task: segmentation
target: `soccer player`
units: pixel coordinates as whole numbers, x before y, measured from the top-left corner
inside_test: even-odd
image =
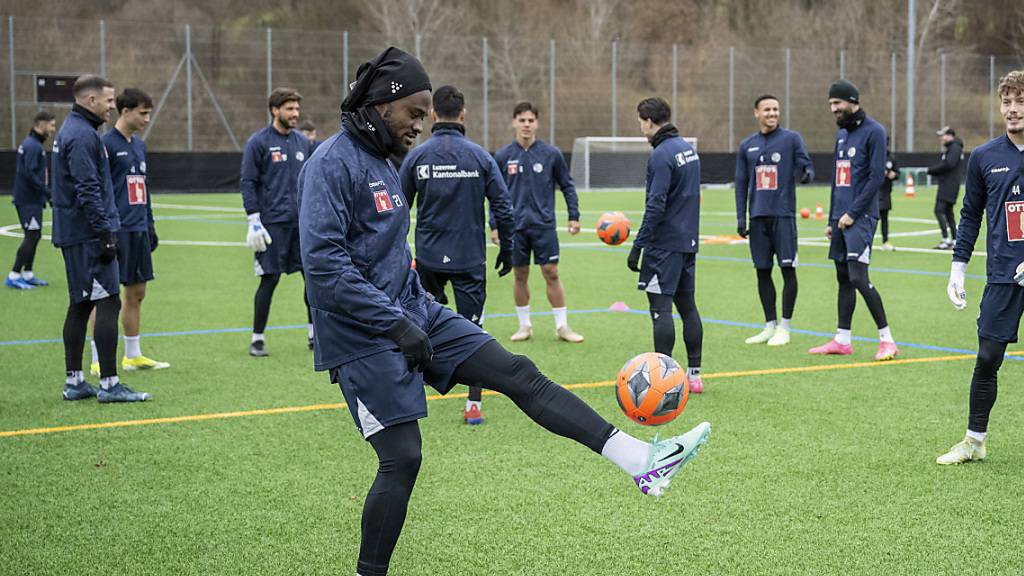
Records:
[[[151,397],[148,393],[136,392],[120,382],[117,373],[116,352],[118,335],[117,322],[121,304],[119,296],[118,232],[121,226],[105,148],[97,129],[108,120],[115,109],[115,91],[109,80],[93,75],[84,75],[75,80],[73,87],[75,103],[55,139],[52,156],[53,194],[53,243],[62,250],[66,268],[70,300],[63,331],[67,377],[63,393],[64,400],[77,400],[95,397],[102,403],[146,401]],[[82,370],[82,358],[89,316],[96,309],[94,333],[99,355],[100,372],[99,391],[86,382]]]
[[[798,290],[796,271],[798,260],[795,181],[798,175],[802,183],[810,183],[814,177],[813,166],[800,134],[780,127],[780,105],[777,97],[766,93],[755,100],[754,115],[760,130],[741,142],[737,155],[735,178],[735,196],[737,215],[737,231],[741,237],[748,238],[751,254],[757,277],[758,292],[765,318],[765,327],[761,332],[744,340],[748,344],[758,344],[767,342],[768,346],[781,346],[790,343],[790,326]],[[777,260],[783,279],[782,320],[777,322],[776,289],[772,276],[773,258]],[[748,203],[750,212],[749,229],[747,222]]]
[[[37,247],[41,237],[41,229],[45,204],[51,201],[46,154],[43,144],[56,132],[56,123],[54,114],[45,110],[37,113],[33,120],[33,127],[17,149],[16,176],[13,194],[13,199],[23,231],[23,239],[16,253],[14,264],[5,282],[6,287],[23,290],[33,289],[38,286],[47,286],[48,282],[34,276],[33,265]]]
[[[1007,133],[973,150],[968,163],[965,195],[947,290],[950,299],[957,310],[966,309],[965,271],[974,249],[984,214],[987,225],[987,283],[981,301],[978,319],[978,351],[969,394],[969,416],[966,434],[963,440],[937,459],[937,464],[954,464],[983,459],[987,456],[986,439],[989,416],[997,397],[997,377],[1008,343],[1017,342],[1021,316],[1024,312],[1024,190],[1024,70],[1015,70],[1000,79],[997,92]]]
[[[839,126],[834,153],[835,170],[831,194],[829,221],[824,233],[830,240],[829,258],[835,261],[838,284],[838,327],[835,337],[827,343],[809,350],[810,354],[831,354],[848,355],[853,353],[851,327],[858,291],[864,299],[879,331],[880,344],[875,357],[876,361],[890,360],[898,354],[898,348],[891,334],[880,294],[870,280],[868,271],[872,243],[878,220],[878,193],[885,176],[886,138],[885,129],[860,108],[858,87],[846,80],[840,80],[831,85],[829,92],[829,104]]]
[[[298,173],[310,153],[310,141],[294,129],[298,123],[302,96],[292,88],[277,88],[269,95],[268,106],[273,119],[269,125],[251,135],[244,149],[240,178],[241,192],[249,223],[247,245],[255,252],[254,271],[261,279],[254,298],[254,322],[249,354],[255,357],[268,356],[264,334],[268,319],[273,295],[282,274],[302,273],[299,240],[296,190]],[[308,304],[308,297],[304,294],[307,310],[309,348],[313,348],[313,327]]]
[[[458,313],[477,325],[482,327],[486,295],[486,219],[483,205],[486,198],[496,219],[502,243],[496,267],[502,277],[512,270],[511,261],[513,221],[510,197],[497,165],[488,152],[465,137],[465,96],[454,86],[443,86],[433,93],[432,136],[427,142],[411,151],[404,159],[399,175],[408,204],[417,208],[415,240],[417,270],[423,287],[442,303],[446,301],[445,286],[451,281]],[[471,385],[463,416],[466,423],[475,425],[483,423],[481,387]]]
[[[948,125],[936,132],[944,149],[937,164],[930,166],[927,171],[928,175],[936,176],[938,187],[934,210],[939,224],[943,239],[934,249],[946,250],[954,247],[956,239],[956,222],[954,216],[954,207],[958,199],[961,180],[961,162],[963,158],[963,142],[956,135],[955,131]]]
[[[125,351],[121,366],[124,371],[168,368],[171,364],[154,360],[142,355],[140,337],[141,304],[146,295],[147,283],[154,279],[152,255],[159,243],[146,181],[147,170],[145,144],[138,135],[149,122],[153,106],[150,95],[136,88],[127,88],[115,99],[119,116],[113,128],[103,136],[121,225],[118,235],[118,258],[120,283],[123,287],[121,317],[124,334]],[[90,372],[97,377],[100,372],[99,357],[95,337],[92,342],[93,361]]]
[[[695,265],[699,243],[700,167],[699,158],[692,146],[679,136],[677,128],[670,122],[672,109],[662,98],[648,98],[640,102],[637,107],[640,132],[649,140],[653,150],[647,165],[646,184],[646,202],[642,222],[627,259],[628,269],[639,273],[638,289],[646,292],[652,320],[655,351],[672,357],[676,335],[672,310],[673,302],[682,319],[684,341],[687,352],[687,378],[691,392],[698,393],[704,391],[700,375],[703,332],[702,323],[695,301]]]
[[[894,247],[889,241],[889,213],[892,208],[892,191],[893,183],[899,179],[899,168],[891,149],[889,147],[890,141],[888,135],[886,141],[887,150],[886,154],[885,175],[879,193],[879,203],[880,225],[883,244],[882,248],[886,251],[895,251]]]
[[[569,327],[563,287],[559,277],[559,245],[556,228],[554,194],[556,182],[564,196],[569,216],[568,231],[572,236],[580,232],[578,200],[576,190],[563,156],[556,147],[537,138],[536,133],[539,112],[531,102],[521,102],[514,107],[512,116],[516,140],[502,148],[494,155],[511,195],[515,220],[512,262],[514,269],[514,299],[520,328],[511,336],[511,341],[523,341],[532,337],[532,323],[530,317],[528,278],[531,252],[535,264],[539,265],[546,284],[547,294],[555,320],[557,338],[568,342],[579,343],[585,339]],[[492,242],[498,243],[498,231],[492,225]]]
[[[428,297],[412,267],[408,243],[409,213],[396,171],[386,158],[413,145],[431,106],[430,80],[419,61],[394,47],[359,67],[357,78],[343,104],[342,130],[325,141],[302,171],[299,183],[301,248],[315,324],[315,369],[330,371],[332,381],[339,384],[357,427],[378,455],[379,468],[364,503],[357,573],[363,576],[384,576],[401,532],[422,458],[419,419],[426,416],[425,383],[445,394],[457,383],[478,385],[508,395],[522,411],[550,432],[572,439],[614,462],[631,475],[645,494],[659,495],[667,482],[707,439],[711,425],[703,422],[688,433],[663,442],[647,444],[619,431],[573,394],[546,378],[529,358],[511,354],[478,326]]]

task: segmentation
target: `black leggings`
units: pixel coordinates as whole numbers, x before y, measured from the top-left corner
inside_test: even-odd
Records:
[[[949,238],[956,239],[956,222],[954,216],[953,203],[948,202],[941,200],[936,200],[935,207],[935,213],[943,238]]]
[[[838,328],[847,330],[851,328],[853,314],[856,306],[856,295],[858,291],[864,299],[875,322],[877,328],[881,329],[888,326],[886,315],[880,295],[871,282],[868,273],[868,265],[858,261],[835,261],[838,285]]]
[[[121,304],[119,296],[115,295],[99,300],[69,304],[63,329],[66,371],[82,371],[82,360],[89,316],[95,306],[96,316],[93,332],[99,358],[101,378],[105,378],[117,375],[116,353],[118,336],[118,320]]]
[[[757,269],[758,291],[766,322],[773,322],[777,320],[776,305],[776,290],[772,275],[772,268],[766,269]],[[783,280],[783,303],[782,317],[787,320],[792,319],[798,290],[796,271],[795,267],[780,267]]]
[[[41,230],[25,230],[24,237],[16,253],[16,258],[11,271],[18,273],[24,271],[32,271],[37,247],[41,237]]]
[[[698,369],[701,365],[703,331],[702,322],[696,305],[693,291],[684,291],[673,295],[647,293],[652,321],[655,351],[671,357],[674,349],[675,337],[674,321],[672,308],[673,302],[682,319],[684,343],[687,351],[688,367]]]
[[[968,430],[976,432],[986,432],[990,413],[996,401],[997,395],[997,375],[1004,359],[1007,343],[997,341],[979,337],[979,347],[970,389]]]
[[[268,322],[271,304],[274,292],[280,280],[280,274],[268,274],[260,276],[260,283],[256,292],[254,300],[254,315],[253,332],[257,334],[262,334],[265,330]],[[304,286],[303,291],[304,301],[307,313],[307,319],[308,323],[312,324],[311,312],[307,293]],[[304,281],[304,274],[300,272],[301,273]]]
[[[882,239],[883,243],[887,243],[889,239],[889,210],[880,210],[880,219]]]
[[[480,386],[506,395],[533,420],[552,433],[572,439],[598,453],[616,429],[574,394],[554,383],[541,373],[528,357],[511,354],[495,341],[489,341],[455,370],[454,380],[459,383]],[[377,475],[365,500],[362,521],[362,536],[357,571],[362,576],[386,576],[392,554],[404,524],[409,501],[421,463],[421,439],[417,422],[409,422],[385,428],[368,438],[379,459]]]

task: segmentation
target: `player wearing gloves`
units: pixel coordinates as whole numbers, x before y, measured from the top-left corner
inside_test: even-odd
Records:
[[[44,206],[51,201],[48,177],[47,159],[44,144],[55,132],[55,117],[51,112],[43,110],[37,113],[33,120],[33,127],[29,134],[19,146],[17,151],[16,172],[13,199],[24,236],[22,242],[17,251],[13,266],[4,283],[8,288],[26,290],[41,286],[47,286],[48,282],[39,278],[34,275],[33,267],[36,251],[41,235]]]
[[[674,303],[682,319],[684,341],[687,352],[687,378],[691,392],[700,393],[703,389],[700,373],[702,353],[703,326],[695,301],[695,278],[696,256],[699,247],[700,161],[694,148],[680,136],[677,129],[671,122],[671,108],[662,98],[649,98],[640,102],[637,108],[640,131],[649,141],[653,149],[647,166],[646,185],[646,200],[642,223],[627,260],[628,269],[639,273],[638,289],[647,294],[652,321],[655,352],[672,357],[676,337],[672,309]]]
[[[814,169],[800,134],[780,127],[780,106],[777,98],[768,94],[758,97],[754,104],[754,115],[759,124],[759,131],[741,142],[737,155],[735,178],[735,195],[738,235],[749,239],[750,250],[757,276],[758,293],[765,317],[765,328],[759,333],[746,339],[746,344],[758,344],[767,342],[768,346],[782,346],[790,342],[790,326],[798,290],[796,273],[797,259],[796,196],[795,188],[796,178],[805,184],[814,180]],[[777,322],[776,289],[772,277],[773,259],[777,260],[784,283],[781,322]],[[748,204],[750,213],[749,228],[747,220]]]
[[[362,65],[343,105],[342,130],[322,143],[302,172],[299,185],[301,246],[315,328],[315,369],[329,372],[342,391],[355,424],[375,451],[379,461],[376,477],[364,501],[357,573],[362,576],[385,576],[406,519],[410,498],[422,461],[422,443],[418,420],[426,416],[427,406],[424,383],[445,394],[457,383],[476,385],[505,394],[527,415],[550,432],[572,439],[609,459],[631,474],[643,493],[657,495],[706,440],[711,426],[704,422],[685,434],[663,442],[645,443],[617,430],[577,397],[545,377],[528,357],[512,355],[477,325],[429,298],[412,266],[408,242],[409,214],[397,173],[387,157],[412,147],[431,106],[431,82],[418,59],[392,47]],[[552,474],[572,475],[564,470],[552,470]]]
[[[983,213],[987,224],[987,283],[981,301],[978,319],[978,351],[970,388],[968,425],[964,439],[938,458],[937,464],[954,464],[983,459],[987,456],[986,439],[989,416],[997,398],[997,377],[1008,343],[1017,342],[1021,316],[1024,312],[1024,183],[1024,70],[1017,70],[1001,78],[998,87],[1000,110],[1006,125],[1007,133],[975,149],[968,162],[966,190],[956,241],[947,293],[956,310],[964,310],[967,305],[965,273],[980,231]]]
[[[277,88],[269,96],[268,106],[273,119],[269,125],[254,133],[246,143],[242,162],[240,183],[244,206],[248,219],[247,246],[255,252],[254,270],[260,281],[254,299],[254,313],[253,330],[249,351],[250,355],[257,357],[267,356],[264,333],[268,320],[273,295],[282,274],[302,273],[299,245],[297,198],[296,190],[298,173],[311,152],[311,142],[295,128],[298,122],[302,97],[295,89]],[[312,350],[313,332],[312,320],[308,310],[308,297],[304,294],[307,310],[309,346]]]

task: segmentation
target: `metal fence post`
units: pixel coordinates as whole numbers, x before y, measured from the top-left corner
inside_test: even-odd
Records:
[[[14,20],[14,16],[9,16],[8,21],[9,61],[9,95],[11,130],[11,149],[17,149],[16,122],[17,118],[16,113],[16,98],[15,81],[16,77],[15,68]]]
[[[906,128],[905,132],[906,152],[913,152],[914,148],[915,80],[915,49],[916,27],[916,0],[908,0],[908,23],[907,40],[906,106]]]
[[[556,74],[556,48],[555,39],[549,40],[549,109],[548,113],[549,117],[549,143],[555,146],[556,124],[556,94],[555,90]]]
[[[728,149],[731,150],[734,148],[734,107],[735,85],[735,48],[731,45],[729,49],[728,86],[728,105],[729,109],[728,114]]]
[[[788,130],[790,127],[790,109],[791,87],[791,49],[786,47],[785,54],[785,102],[784,106],[785,122],[785,126]]]
[[[940,126],[946,126],[946,54],[942,53],[940,56]]]
[[[672,123],[677,126],[677,112],[678,104],[677,100],[678,96],[678,48],[677,44],[673,44],[672,49]]]
[[[839,72],[840,79],[846,79],[845,68],[845,64],[846,60],[845,55],[845,50],[841,48],[839,55],[839,62],[840,74]]]
[[[611,134],[614,138],[617,134],[617,41],[613,41],[611,49],[611,94],[612,104],[611,127]]]
[[[191,38],[191,32],[190,25],[185,25],[186,45],[186,105],[187,137],[186,148],[190,153],[193,149],[193,131],[192,86],[192,61]]]
[[[422,62],[421,49],[422,34],[416,32],[415,37],[415,54],[416,58]]]
[[[99,45],[100,67],[99,75],[106,78],[106,56],[105,43],[106,29],[104,20],[100,20],[99,25]]]
[[[889,129],[890,139],[890,150],[896,150],[897,144],[896,115],[897,117],[897,88],[896,84],[897,76],[897,57],[895,52],[891,53],[890,74],[891,87],[890,100],[890,125]]]
[[[272,29],[268,26],[266,29],[266,94],[269,96],[273,89],[273,84],[272,77],[273,73],[272,66]],[[272,116],[268,110],[267,114],[268,120],[272,120]]]
[[[483,146],[485,150],[489,150],[489,73],[488,50],[488,40],[485,36],[482,40],[483,90]]]
[[[989,60],[989,113],[989,138],[990,140],[994,138],[994,115],[995,87],[996,83],[995,72],[995,59],[994,55],[990,55]]]
[[[348,96],[349,90],[349,35],[348,31],[343,31],[343,88],[342,92],[343,98]]]

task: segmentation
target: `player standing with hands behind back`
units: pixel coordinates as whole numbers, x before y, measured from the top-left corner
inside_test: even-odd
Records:
[[[564,195],[569,215],[568,232],[573,235],[580,232],[578,197],[564,158],[558,148],[535,137],[539,112],[531,102],[521,102],[513,109],[513,126],[516,134],[515,141],[501,148],[496,154],[495,158],[503,174],[512,198],[515,222],[512,262],[514,269],[514,299],[520,327],[511,337],[511,341],[523,341],[532,337],[529,302],[530,298],[528,283],[531,252],[535,264],[539,265],[547,286],[547,295],[556,322],[556,338],[575,343],[583,342],[584,338],[568,326],[564,293],[558,270],[560,256],[555,217],[554,190],[556,182]],[[498,244],[498,233],[492,220],[492,242]]]
[[[1024,70],[1016,70],[1000,79],[997,91],[1006,128],[1005,134],[975,149],[968,162],[966,189],[947,291],[956,310],[966,309],[965,272],[977,239],[984,212],[987,223],[987,283],[981,301],[978,319],[978,352],[970,388],[968,426],[963,440],[937,459],[937,464],[954,464],[983,459],[987,456],[986,439],[989,416],[997,397],[997,377],[1008,343],[1017,342],[1020,320],[1024,310]]]

